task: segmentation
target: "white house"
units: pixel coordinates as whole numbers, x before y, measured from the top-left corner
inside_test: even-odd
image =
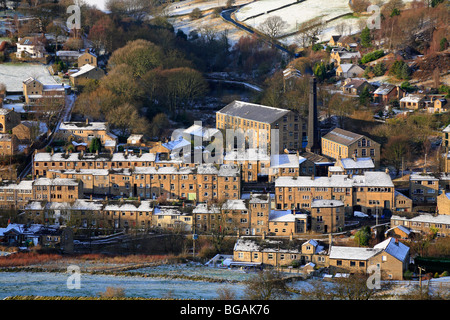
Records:
[[[17,48],[16,57],[18,58],[22,58],[23,56],[27,56],[36,59],[42,58],[45,56],[46,52],[44,45],[37,37],[25,37],[23,38],[19,38],[17,44]]]

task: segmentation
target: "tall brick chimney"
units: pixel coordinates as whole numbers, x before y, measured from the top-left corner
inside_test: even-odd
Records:
[[[320,154],[321,152],[320,134],[319,127],[317,107],[317,80],[315,77],[311,77],[310,80],[309,108],[308,123],[308,142],[306,148],[307,151],[313,153]]]

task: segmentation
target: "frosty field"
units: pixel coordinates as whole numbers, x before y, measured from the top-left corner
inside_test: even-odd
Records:
[[[22,82],[29,77],[34,77],[45,85],[59,84],[51,74],[50,74],[45,65],[38,64],[24,63],[15,64],[13,63],[6,63],[4,64],[0,64],[0,82],[5,84],[8,92],[21,92],[23,89]]]
[[[125,297],[160,298],[168,297],[179,299],[215,299],[218,295],[218,291],[227,284],[221,283],[215,283],[199,281],[181,280],[158,278],[150,278],[126,276],[99,275],[81,274],[80,281],[80,289],[69,289],[67,285],[68,274],[61,273],[39,272],[0,272],[0,300],[10,296],[60,296],[83,297],[97,297],[109,287],[119,288],[124,289]],[[232,288],[237,294],[242,293],[243,285],[239,284],[231,284]]]

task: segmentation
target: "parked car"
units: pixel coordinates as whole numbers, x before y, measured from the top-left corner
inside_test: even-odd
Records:
[[[354,215],[355,217],[364,218],[368,218],[370,217],[366,214],[362,212],[358,211],[354,211]]]

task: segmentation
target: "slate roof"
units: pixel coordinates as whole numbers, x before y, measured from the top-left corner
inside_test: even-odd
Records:
[[[382,84],[381,86],[377,88],[374,92],[374,94],[385,95],[392,91],[392,90],[396,88],[396,86],[391,84]]]
[[[409,247],[400,242],[393,238],[389,238],[374,246],[374,249],[381,249],[383,250],[394,257],[400,261],[405,261],[408,256],[409,252]]]
[[[276,108],[262,105],[256,104],[240,101],[234,101],[229,104],[217,112],[219,113],[250,120],[266,123],[272,123],[290,112],[289,110]]]
[[[363,84],[367,83],[367,81],[363,79],[353,79],[344,85],[345,88],[358,88],[362,86]],[[343,69],[343,72],[347,72],[351,69],[349,67],[349,69],[345,71]]]
[[[335,128],[324,136],[323,139],[325,139],[341,144],[349,146],[364,136],[360,134],[355,133],[339,128]]]

